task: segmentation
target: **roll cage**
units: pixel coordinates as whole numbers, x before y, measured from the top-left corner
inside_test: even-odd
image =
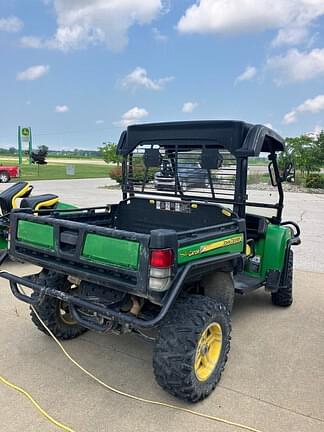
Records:
[[[254,125],[239,121],[191,121],[189,122],[180,122],[158,123],[129,126],[121,135],[116,152],[123,156],[122,170],[123,174],[122,189],[124,199],[137,195],[156,197],[163,195],[174,199],[220,203],[232,207],[239,217],[245,217],[246,206],[269,208],[276,210],[276,215],[272,221],[280,224],[283,208],[283,195],[282,182],[277,161],[277,152],[284,150],[284,139],[271,129],[262,125]],[[247,201],[248,157],[258,157],[262,151],[268,154],[271,166],[271,180],[273,185],[278,191],[278,202],[274,204]],[[189,165],[198,160],[202,168],[201,175],[197,175],[197,185],[186,191],[179,177],[178,168],[179,161]],[[170,162],[174,172],[174,181],[166,183],[169,190],[157,190],[152,179],[152,171],[159,168],[166,159]],[[201,182],[205,182],[203,188]]]

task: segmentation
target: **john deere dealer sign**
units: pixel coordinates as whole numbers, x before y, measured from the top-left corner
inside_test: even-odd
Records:
[[[21,137],[22,141],[29,142],[30,138],[30,128],[28,127],[22,127],[21,130]]]

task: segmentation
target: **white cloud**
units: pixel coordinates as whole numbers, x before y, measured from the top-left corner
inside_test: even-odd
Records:
[[[257,73],[257,69],[255,67],[251,66],[247,66],[245,70],[235,79],[235,84],[244,81],[248,81],[252,79],[256,74]]]
[[[153,28],[152,31],[154,39],[159,42],[164,42],[164,43],[168,41],[168,37],[160,32],[159,29],[155,28]]]
[[[183,104],[182,111],[182,112],[186,113],[190,113],[194,111],[198,106],[199,104],[196,102],[186,102]]]
[[[31,67],[30,67],[23,71],[18,73],[16,77],[18,81],[19,80],[35,80],[40,78],[47,74],[49,71],[49,66],[47,65],[36,65]]]
[[[306,40],[308,35],[308,28],[306,27],[287,27],[289,28],[284,28],[279,30],[275,38],[273,39],[272,44],[275,48],[276,47],[284,45],[296,45]]]
[[[124,88],[130,88],[135,89],[139,87],[143,87],[151,90],[158,91],[163,89],[166,84],[175,78],[171,76],[154,80],[148,77],[146,69],[139,67],[137,67],[123,79],[121,83]]]
[[[100,120],[96,120],[95,123],[95,124],[100,125],[98,124],[103,124],[104,122],[104,120],[98,119]]]
[[[118,122],[113,123],[117,126],[123,127],[124,128],[130,125],[131,124],[135,123],[140,120],[147,116],[148,116],[149,112],[145,109],[136,106],[134,107],[123,114],[121,120]]]
[[[285,124],[291,124],[296,122],[297,120],[297,114],[295,110],[292,110],[284,115],[282,122]]]
[[[122,49],[127,45],[128,39],[127,33],[129,28],[135,24],[141,24],[150,23],[161,14],[164,10],[163,0],[92,0],[91,2],[84,0],[75,0],[71,1],[61,0],[54,0],[54,6],[57,17],[57,29],[55,35],[51,38],[24,37],[21,41],[23,45],[33,48],[47,48],[58,49],[66,51],[88,47],[88,45],[102,43],[111,49],[117,51]]]
[[[273,56],[268,58],[266,68],[275,72],[275,77],[274,81],[279,85],[280,85],[286,82],[294,82],[303,81],[315,78],[321,75],[324,75],[324,48],[321,49],[317,48],[307,52],[300,51],[297,49],[291,49],[284,55]]]
[[[23,23],[18,17],[14,16],[9,16],[11,17],[4,18],[0,18],[0,31],[2,31],[10,33],[15,33],[20,31],[23,27]]]
[[[41,38],[30,36],[25,36],[20,39],[21,44],[23,47],[32,48],[42,48],[44,43]]]
[[[69,111],[69,107],[66,105],[57,105],[55,108],[55,112],[58,113],[64,113]]]
[[[307,38],[311,24],[319,17],[324,14],[324,4],[323,0],[291,0],[289,1],[257,0],[217,0],[197,0],[197,2],[188,8],[180,19],[177,25],[179,32],[184,33],[209,33],[230,34],[253,33],[269,30],[280,30],[274,41],[274,45],[289,44],[296,44],[303,41]]]
[[[290,124],[296,122],[298,117],[298,114],[306,112],[315,113],[317,113],[324,110],[324,94],[317,96],[313,98],[306,99],[303,103],[298,106],[291,111],[286,114],[283,118],[283,123],[286,124]]]
[[[319,125],[316,125],[314,128],[313,132],[312,132],[314,136],[319,136],[322,131],[324,131],[324,127]]]

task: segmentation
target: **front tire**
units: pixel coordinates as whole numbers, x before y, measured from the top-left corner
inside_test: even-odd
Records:
[[[272,299],[272,303],[277,306],[286,307],[288,307],[292,305],[293,301],[293,251],[291,250],[289,251],[288,266],[287,283],[287,287],[283,288],[279,288],[278,291],[275,292],[271,294]]]
[[[57,298],[45,296],[40,303],[29,308],[32,321],[40,331],[50,336],[49,333],[37,316],[34,310],[35,309],[38,315],[53,334],[60,340],[69,340],[77,337],[84,333],[87,329],[81,326],[74,320],[69,311],[68,305]],[[50,273],[46,275],[42,272],[36,277],[43,280],[46,276],[46,282],[47,286],[51,285],[55,288],[66,292],[70,290],[71,286],[65,277],[55,273]],[[31,296],[32,298],[36,296],[34,292]]]
[[[6,183],[10,181],[10,176],[8,172],[6,171],[0,171],[0,182],[2,183]]]
[[[155,346],[153,357],[153,368],[157,382],[164,390],[181,399],[192,402],[197,402],[207,397],[213,390],[219,381],[226,362],[230,346],[230,340],[231,324],[229,314],[224,305],[216,302],[212,299],[201,295],[192,295],[178,299],[160,328],[158,340]]]

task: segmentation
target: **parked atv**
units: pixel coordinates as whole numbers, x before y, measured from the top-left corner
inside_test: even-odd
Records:
[[[2,271],[0,276],[10,281],[11,292],[19,299],[32,305],[49,329],[60,339],[73,339],[88,329],[100,332],[126,333],[132,331],[147,338],[146,329],[156,329],[153,366],[156,379],[162,388],[181,399],[196,402],[208,396],[219,381],[230,349],[231,315],[235,292],[245,295],[263,286],[271,295],[273,304],[286,307],[293,302],[293,261],[292,246],[300,243],[300,230],[295,222],[282,222],[284,198],[282,183],[290,176],[290,167],[280,175],[277,162],[277,153],[284,150],[284,141],[277,133],[267,127],[236,121],[201,121],[132,125],[122,134],[118,146],[118,153],[123,156],[123,200],[108,207],[88,208],[62,212],[51,211],[49,215],[39,215],[36,208],[30,212],[16,211],[10,215],[11,231],[10,256],[43,267],[40,273],[22,277]],[[269,174],[274,190],[278,192],[278,200],[274,203],[248,200],[247,192],[248,157],[258,157],[262,151],[269,154]],[[153,168],[160,172],[163,161],[173,168],[174,190],[158,191],[147,175]],[[195,165],[188,185],[184,189],[178,167],[185,159],[199,161],[200,173]],[[47,332],[32,308],[32,321],[42,332]],[[272,216],[246,211],[247,207],[273,212]],[[19,289],[21,285],[33,289],[30,297]],[[142,185],[138,181],[140,171],[143,175]],[[202,188],[201,178],[209,184]]]

